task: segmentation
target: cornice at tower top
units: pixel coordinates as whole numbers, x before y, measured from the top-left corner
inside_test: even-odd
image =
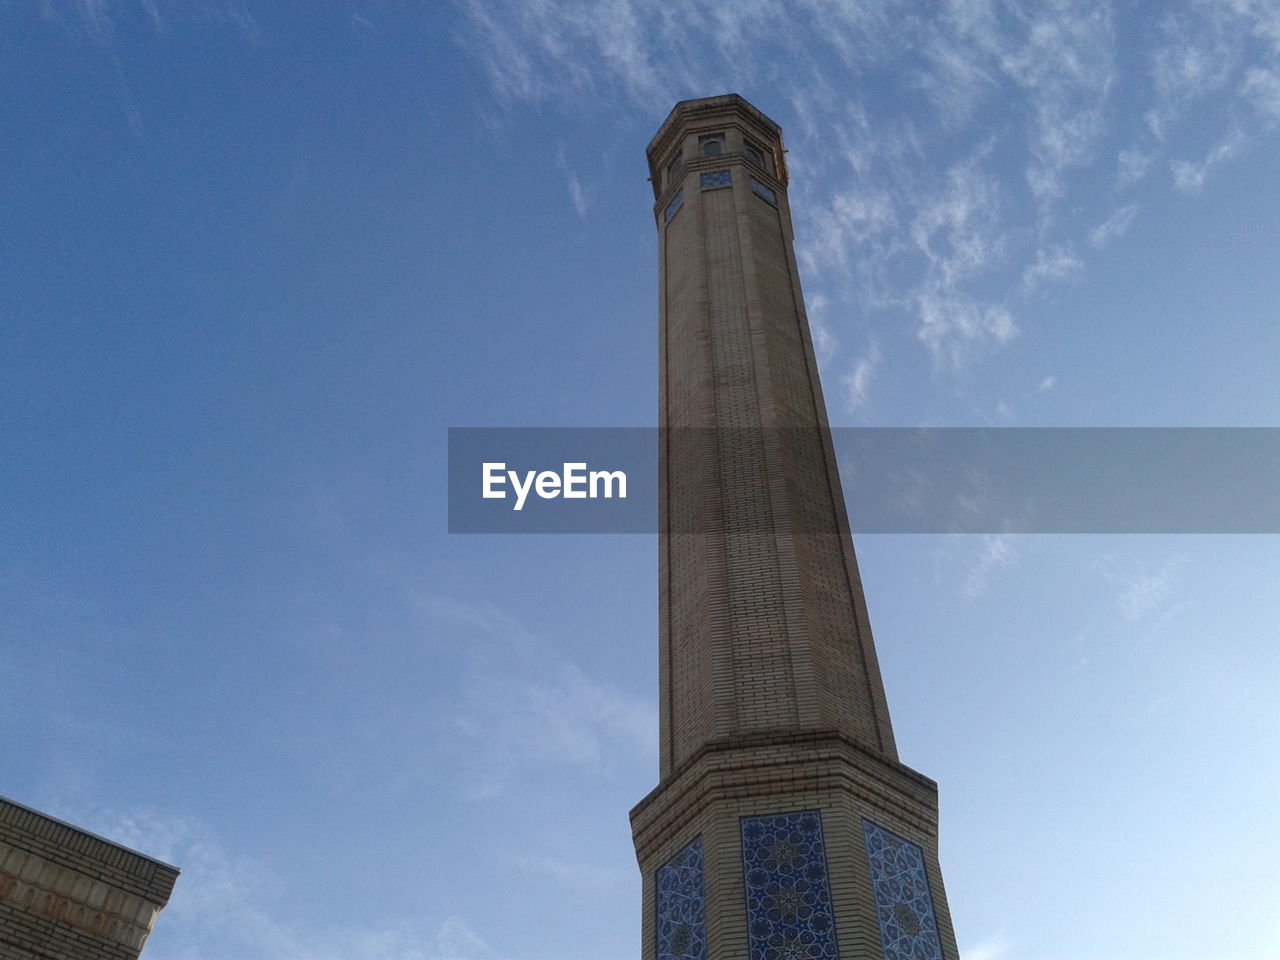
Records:
[[[690,127],[713,126],[726,123],[732,118],[743,126],[755,128],[755,135],[773,142],[766,148],[773,149],[778,157],[782,156],[782,139],[780,126],[739,94],[731,93],[712,97],[682,100],[676,103],[646,148],[646,153],[656,197],[660,192],[660,172],[675,143]],[[782,174],[779,178],[785,187],[784,165],[779,161],[778,172]]]

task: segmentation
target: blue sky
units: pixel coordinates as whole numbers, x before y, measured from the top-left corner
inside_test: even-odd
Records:
[[[46,0],[0,4],[0,324],[4,330],[0,382],[0,729],[4,794],[179,864],[184,873],[147,949],[149,960],[607,960],[638,955],[639,886],[625,813],[656,783],[656,543],[651,536],[449,536],[445,531],[445,430],[451,426],[645,426],[656,418],[656,260],[644,146],[676,99],[738,91],[780,123],[788,144],[799,261],[833,423],[845,426],[1275,426],[1279,418],[1280,4],[1260,0],[1166,3],[782,3],[684,4],[645,0],[412,3],[215,0]],[[1280,540],[1273,536],[990,536],[859,537],[859,554],[903,761],[940,781],[943,870],[966,960],[1257,960],[1280,957],[1277,722]]]

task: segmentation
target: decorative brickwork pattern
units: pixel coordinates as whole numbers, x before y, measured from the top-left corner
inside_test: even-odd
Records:
[[[821,817],[816,810],[741,819],[741,831],[751,960],[838,960]]]
[[[699,836],[657,872],[657,916],[656,920],[658,960],[706,960],[705,893],[704,889],[702,840]]]
[[[943,960],[933,905],[925,869],[923,853],[920,847],[865,819],[862,823],[884,960]]]

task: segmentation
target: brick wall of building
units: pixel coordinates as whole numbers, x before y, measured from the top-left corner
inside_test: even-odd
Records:
[[[167,903],[179,870],[6,799],[0,797],[0,957],[4,960],[131,960],[138,956],[158,912]]]

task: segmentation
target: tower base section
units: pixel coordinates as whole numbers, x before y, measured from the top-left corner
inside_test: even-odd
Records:
[[[809,731],[751,737],[709,744],[678,769],[634,808],[630,820],[643,882],[643,960],[959,960],[938,862],[936,783],[900,764],[881,758],[833,731]]]

